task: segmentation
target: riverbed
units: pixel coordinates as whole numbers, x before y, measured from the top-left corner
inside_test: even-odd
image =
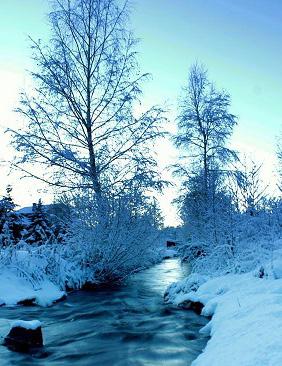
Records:
[[[172,306],[163,304],[163,294],[168,285],[185,277],[189,272],[188,265],[181,265],[177,259],[169,259],[142,272],[135,274],[121,286],[110,289],[102,289],[90,292],[81,291],[70,294],[65,301],[48,308],[34,307],[6,307],[0,308],[0,336],[5,336],[9,329],[10,322],[15,319],[29,320],[38,319],[43,323],[44,353],[40,355],[27,355],[12,352],[0,345],[0,366],[16,365],[25,366],[37,365],[42,366],[143,366],[189,366],[194,359],[199,355],[207,342],[207,338],[199,333],[199,329],[205,325],[208,320],[190,311],[177,309]]]

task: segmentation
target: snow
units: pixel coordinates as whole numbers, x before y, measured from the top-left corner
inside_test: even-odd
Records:
[[[33,206],[24,206],[26,207],[22,207],[16,211],[16,213],[26,215],[31,215],[33,212]],[[47,210],[54,205],[51,204],[46,204],[42,205],[42,206],[44,210]]]
[[[34,299],[34,303],[41,306],[49,306],[56,301],[63,297],[66,294],[58,288],[55,284],[46,279],[42,280],[39,287],[34,287],[34,285],[31,281],[24,277],[21,277],[10,270],[0,273],[0,305],[9,305],[7,306],[16,305],[22,301]]]
[[[30,330],[34,330],[38,329],[42,325],[40,321],[36,320],[29,321],[17,320],[15,321],[13,321],[11,325],[11,329],[18,327],[24,328]]]
[[[27,206],[29,207],[23,207],[17,210],[17,213],[20,214],[32,214],[33,210],[32,212],[33,207],[31,206]]]
[[[209,322],[200,332],[211,336],[202,354],[193,362],[192,366],[249,366],[277,366],[282,365],[282,350],[281,346],[282,330],[282,279],[275,279],[269,275],[263,278],[256,277],[253,272],[245,274],[229,274],[224,276],[213,278],[198,276],[198,289],[195,285],[196,274],[178,283],[171,285],[166,296],[166,300],[172,302],[176,305],[180,305],[184,301],[198,301],[205,305],[201,315],[213,317]],[[274,269],[278,271],[277,265]],[[282,267],[278,266],[280,271]]]

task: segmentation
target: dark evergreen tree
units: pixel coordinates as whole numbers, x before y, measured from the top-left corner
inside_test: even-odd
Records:
[[[40,245],[52,242],[54,238],[54,234],[52,230],[52,225],[44,208],[40,198],[38,202],[33,204],[32,212],[31,221],[24,239],[29,244],[36,245]]]
[[[1,198],[0,203],[0,236],[1,240],[0,241],[2,246],[6,247],[14,244],[21,239],[22,233],[24,226],[21,219],[21,216],[14,211],[17,205],[14,202],[11,195],[12,188],[9,184],[6,189],[6,195]]]
[[[1,228],[2,229],[4,223],[9,213],[13,212],[16,206],[11,196],[12,188],[9,184],[6,189],[6,195],[2,197],[2,198],[0,201],[0,210]]]

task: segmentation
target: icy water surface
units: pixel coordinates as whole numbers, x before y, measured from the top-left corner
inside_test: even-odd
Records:
[[[30,320],[37,319],[43,322],[43,332],[46,354],[46,358],[37,358],[12,352],[0,345],[0,366],[16,365],[25,366],[39,365],[50,366],[164,366],[189,366],[205,346],[207,339],[198,333],[199,329],[206,324],[206,320],[190,311],[179,310],[163,303],[163,293],[169,284],[184,277],[188,271],[187,267],[182,267],[176,259],[169,259],[149,269],[132,276],[125,285],[114,290],[101,290],[94,292],[79,292],[69,295],[66,301],[49,308],[34,307],[30,308],[17,307],[13,308],[0,308],[0,336],[6,335],[9,329],[9,320],[16,319]]]

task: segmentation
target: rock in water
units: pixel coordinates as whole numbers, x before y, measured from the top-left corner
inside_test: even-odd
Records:
[[[5,337],[4,341],[4,345],[10,349],[14,351],[21,352],[30,352],[43,346],[43,340],[42,333],[41,324],[38,320],[28,321],[17,320],[11,324],[11,328],[9,334]]]
[[[186,300],[179,304],[178,305],[178,306],[184,309],[191,310],[193,310],[196,314],[201,315],[202,310],[204,306],[203,304],[199,302],[195,302],[187,300]]]

